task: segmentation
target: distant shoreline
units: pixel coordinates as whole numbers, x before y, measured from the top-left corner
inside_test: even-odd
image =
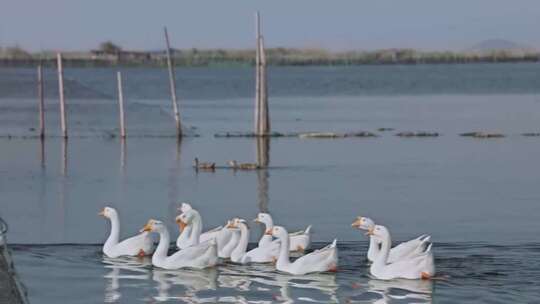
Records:
[[[427,52],[408,49],[390,49],[371,51],[358,51],[332,52],[321,49],[305,49],[271,48],[266,51],[269,65],[276,66],[346,66],[369,65],[390,65],[447,64],[492,63],[527,62],[540,62],[540,52],[534,51],[515,51],[499,50],[476,52],[459,52],[441,51]],[[112,67],[116,66],[135,67],[161,67],[166,65],[165,51],[127,51],[119,49],[112,51],[95,50],[80,52],[63,52],[65,65],[71,67]],[[249,49],[243,50],[209,49],[173,49],[172,53],[175,66],[192,67],[231,66],[254,66],[255,51]],[[15,48],[0,50],[0,67],[33,67],[42,64],[46,66],[56,66],[56,54],[52,52],[31,53]]]

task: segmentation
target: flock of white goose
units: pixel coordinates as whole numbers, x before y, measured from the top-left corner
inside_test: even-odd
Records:
[[[152,256],[152,264],[156,267],[171,270],[186,268],[201,269],[215,266],[221,258],[236,264],[263,263],[273,263],[278,271],[296,275],[332,271],[337,271],[338,259],[337,240],[322,248],[306,253],[311,241],[310,235],[311,225],[302,231],[289,234],[283,226],[274,226],[272,218],[268,213],[259,213],[254,221],[265,225],[265,232],[254,249],[247,250],[250,232],[247,222],[243,219],[237,218],[227,221],[227,224],[202,233],[202,217],[189,203],[182,203],[181,214],[176,217],[176,222],[179,226],[180,234],[176,241],[178,251],[168,256],[171,241],[169,232],[164,223],[158,220],[150,219],[137,235],[122,241],[119,240],[120,228],[119,217],[115,208],[105,207],[99,214],[109,219],[111,223],[110,234],[103,246],[103,253],[107,256],[113,258],[124,256]],[[390,233],[385,226],[375,224],[369,217],[359,217],[351,224],[354,228],[365,230],[370,240],[367,258],[371,262],[370,271],[371,275],[378,279],[388,280],[400,278],[405,279],[431,279],[435,273],[434,257],[431,249],[430,236],[422,235],[417,238],[400,244],[392,248]],[[155,246],[149,233],[159,233],[159,244]],[[293,252],[301,256],[291,262],[289,255]]]

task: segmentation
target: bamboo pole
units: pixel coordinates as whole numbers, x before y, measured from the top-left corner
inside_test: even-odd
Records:
[[[44,140],[45,134],[45,130],[44,109],[44,96],[43,75],[42,67],[41,63],[38,67],[37,71],[38,83],[38,95],[39,101],[38,105],[39,111],[39,137]]]
[[[122,80],[122,75],[120,71],[118,71],[117,74],[118,99],[119,111],[120,135],[120,137],[124,139],[126,136],[125,120],[124,107],[123,89]]]
[[[176,89],[176,84],[174,67],[172,62],[169,39],[167,29],[168,28],[164,27],[164,32],[166,43],[167,64],[168,66],[169,78],[171,98],[173,106],[173,109],[176,126],[177,136],[178,138],[182,137],[182,132],[179,111],[177,102]]]
[[[61,136],[64,138],[68,137],[67,133],[66,114],[65,110],[66,108],[65,104],[64,87],[63,74],[62,57],[61,53],[57,53],[57,64],[58,74],[59,88],[60,110],[61,132],[62,132]]]
[[[260,94],[260,117],[261,115],[260,122],[261,126],[260,127],[260,135],[266,135],[270,133],[270,124],[269,113],[267,84],[268,84],[267,78],[266,63],[266,58],[264,46],[264,38],[262,35],[259,40],[260,50],[260,58],[261,64],[260,77],[261,81]]]
[[[254,120],[254,130],[255,134],[259,135],[260,133],[260,86],[260,49],[259,45],[260,45],[259,41],[260,37],[260,15],[258,11],[257,11],[255,16],[256,20],[256,35],[255,70],[256,77],[255,78],[255,97]]]

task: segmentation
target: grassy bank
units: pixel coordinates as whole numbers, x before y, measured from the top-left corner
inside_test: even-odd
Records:
[[[268,64],[278,66],[296,66],[321,65],[334,66],[392,64],[397,64],[482,63],[517,62],[535,62],[540,61],[540,53],[534,51],[522,52],[500,51],[470,52],[459,52],[441,51],[427,52],[408,49],[390,49],[370,51],[358,51],[332,52],[322,49],[269,48],[267,52]],[[119,49],[99,50],[84,52],[63,52],[66,66],[89,67],[116,66],[162,66],[166,64],[164,51],[124,51]],[[254,64],[255,51],[250,49],[241,50],[225,49],[174,49],[172,53],[176,66],[249,66]],[[0,50],[0,66],[34,66],[42,62],[46,65],[56,66],[55,52],[47,52],[31,53],[15,48]]]

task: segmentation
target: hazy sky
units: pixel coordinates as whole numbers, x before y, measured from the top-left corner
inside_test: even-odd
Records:
[[[263,32],[268,46],[306,47],[320,47],[338,50],[349,49],[371,49],[397,47],[409,47],[423,49],[464,49],[482,40],[496,38],[505,39],[540,48],[540,0],[375,0],[371,1],[353,0],[277,0],[271,1],[241,0],[193,0],[189,1],[155,0],[0,0],[0,46],[17,44],[30,50],[55,49],[83,50],[94,48],[102,41],[113,40],[125,48],[138,49],[163,49],[162,26],[168,26],[173,46],[182,48],[199,47],[241,48],[252,47],[254,43],[254,12],[259,9],[263,18]]]

